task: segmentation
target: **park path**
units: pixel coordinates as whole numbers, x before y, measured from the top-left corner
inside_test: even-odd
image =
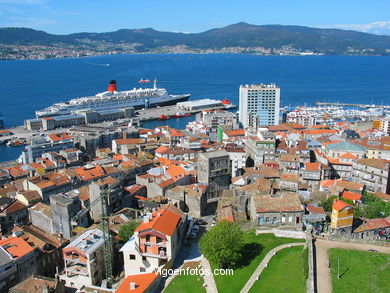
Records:
[[[316,254],[316,265],[317,277],[317,293],[327,293],[332,292],[332,288],[331,273],[329,263],[328,250],[331,248],[336,248],[367,251],[370,249],[376,250],[383,253],[390,253],[390,247],[376,246],[376,245],[346,242],[333,241],[317,239],[315,242]]]
[[[218,293],[217,287],[214,279],[213,274],[205,274],[203,277],[206,285],[206,289],[207,293]],[[202,268],[206,271],[212,272],[211,267],[207,259],[202,255],[201,260],[200,258]]]
[[[294,243],[284,244],[276,247],[269,251],[255,271],[245,285],[241,290],[240,293],[247,293],[253,285],[258,279],[263,269],[267,267],[268,263],[273,256],[274,256],[276,252],[282,249],[287,248],[294,246],[301,246],[305,245],[305,242],[302,242],[298,243]]]

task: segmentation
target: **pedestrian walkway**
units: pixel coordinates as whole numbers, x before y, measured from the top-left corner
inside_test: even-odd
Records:
[[[292,243],[281,245],[272,249],[273,250],[269,251],[255,271],[240,292],[241,293],[247,293],[253,285],[259,278],[262,271],[267,267],[268,263],[272,257],[276,254],[276,252],[282,249],[287,248],[294,246],[302,246],[306,244],[303,242],[301,243]]]
[[[206,285],[206,289],[207,293],[218,293],[217,287],[214,279],[213,274],[205,274],[203,277]],[[202,268],[206,271],[212,272],[211,267],[207,259],[203,256],[201,258],[201,264]]]

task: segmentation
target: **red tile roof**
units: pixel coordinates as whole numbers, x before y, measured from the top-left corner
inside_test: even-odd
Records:
[[[225,131],[225,134],[230,137],[233,136],[245,136],[245,130],[238,129],[240,130],[231,130]]]
[[[372,159],[361,159],[356,161],[356,163],[366,165],[375,168],[385,170],[389,168],[390,160],[378,159],[370,158]]]
[[[157,153],[162,153],[166,152],[169,148],[165,146],[161,146],[159,147],[154,151]]]
[[[353,200],[360,201],[362,197],[362,195],[357,193],[352,192],[344,190],[342,194],[342,198],[350,200]]]
[[[151,285],[157,277],[159,275],[154,273],[139,274],[137,275],[132,275],[128,276],[118,288],[115,292],[118,293],[142,293],[146,291]],[[135,289],[131,290],[130,289],[130,283],[134,283],[135,285]]]
[[[66,133],[56,133],[58,134],[54,134],[48,135],[48,136],[52,142],[60,142],[58,141],[73,139],[71,138],[74,138]]]
[[[172,128],[170,130],[170,134],[171,138],[172,136],[177,137],[182,137],[186,136],[180,131]]]
[[[301,202],[298,193],[283,193],[278,196],[274,197],[268,194],[264,195],[255,196],[253,197],[255,204],[256,212],[260,213],[269,212],[295,212],[302,211]]]
[[[376,197],[380,198],[385,201],[390,201],[390,194],[383,193],[383,192],[378,191],[373,195]]]
[[[359,226],[354,232],[361,232],[378,229],[390,227],[390,221],[384,218],[375,218],[377,219],[373,219],[369,220],[365,223]]]
[[[28,209],[26,208],[28,207],[19,201],[17,200],[10,205],[4,210],[1,212],[6,212],[4,213],[8,215],[10,214],[24,209]]]
[[[181,218],[181,216],[180,215],[169,210],[165,210],[153,213],[153,217],[149,222],[143,223],[140,224],[135,231],[136,232],[152,229],[162,233],[166,235],[172,236],[172,235],[176,228]]]
[[[74,169],[75,171],[78,175],[83,181],[87,181],[99,178],[105,175],[106,173],[104,169],[99,165],[96,165],[90,168],[83,167]]]
[[[340,211],[346,208],[353,208],[352,206],[348,204],[341,200],[337,199],[335,199],[332,206],[332,209],[334,209],[338,211]]]
[[[143,138],[133,138],[129,139],[118,139],[114,140],[117,145],[121,145],[134,144],[141,144],[145,143],[145,139]]]
[[[357,156],[354,155],[350,153],[346,153],[342,154],[339,158],[352,159],[357,159]]]
[[[325,214],[325,212],[323,208],[314,204],[308,203],[306,206],[310,213],[315,214]]]
[[[174,164],[170,164],[172,165],[168,165],[168,167],[166,171],[171,177],[174,181],[176,181],[189,174],[181,167]]]
[[[336,130],[326,129],[314,129],[310,130],[303,130],[303,133],[309,135],[315,135],[332,134],[336,134],[337,132]]]
[[[321,170],[321,164],[317,162],[313,163],[305,163],[305,170],[310,171],[317,171]]]
[[[1,246],[10,254],[11,254],[14,259],[17,259],[26,255],[34,251],[34,248],[29,245],[26,241],[21,238],[17,237],[13,237],[6,239],[0,240],[0,246]]]

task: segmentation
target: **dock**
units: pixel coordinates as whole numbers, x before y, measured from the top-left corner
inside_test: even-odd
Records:
[[[316,102],[316,105],[319,106],[345,106],[349,107],[366,108],[377,108],[390,109],[390,105],[378,105],[370,104],[372,105],[366,104],[358,104],[348,103],[330,102]]]
[[[180,105],[180,103],[176,105],[156,107],[139,110],[134,110],[134,115],[130,118],[121,119],[105,121],[86,125],[89,125],[106,127],[111,126],[127,126],[130,122],[132,125],[139,126],[143,122],[153,120],[159,120],[163,114],[168,119],[175,116],[177,113],[188,114],[195,114],[207,110],[228,110],[236,108],[236,105],[228,104],[229,105],[223,104],[206,106],[193,107],[187,108]],[[50,130],[29,130],[24,126],[19,126],[8,128],[6,129],[13,134],[9,135],[0,136],[0,140],[4,143],[11,140],[21,140],[25,144],[29,144],[32,139],[39,138],[39,134],[50,134],[69,131],[73,127],[79,125],[71,125],[73,126],[60,127]],[[164,125],[164,120],[162,118],[161,124]],[[196,106],[196,101],[193,102]],[[181,117],[176,118],[180,119]]]

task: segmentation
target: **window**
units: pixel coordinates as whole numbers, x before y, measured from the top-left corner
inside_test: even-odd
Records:
[[[270,217],[266,217],[266,224],[269,224],[270,222]]]
[[[276,224],[278,222],[277,217],[273,217],[273,223]]]
[[[144,255],[142,258],[143,261],[146,261],[146,257]]]
[[[135,260],[136,258],[134,254],[130,254],[129,257],[130,260]]]
[[[289,216],[289,222],[292,222],[293,221],[293,217],[291,216]]]
[[[144,267],[140,267],[140,272],[146,272],[146,268]]]
[[[259,217],[259,225],[263,225],[264,223],[264,218],[263,217]]]

